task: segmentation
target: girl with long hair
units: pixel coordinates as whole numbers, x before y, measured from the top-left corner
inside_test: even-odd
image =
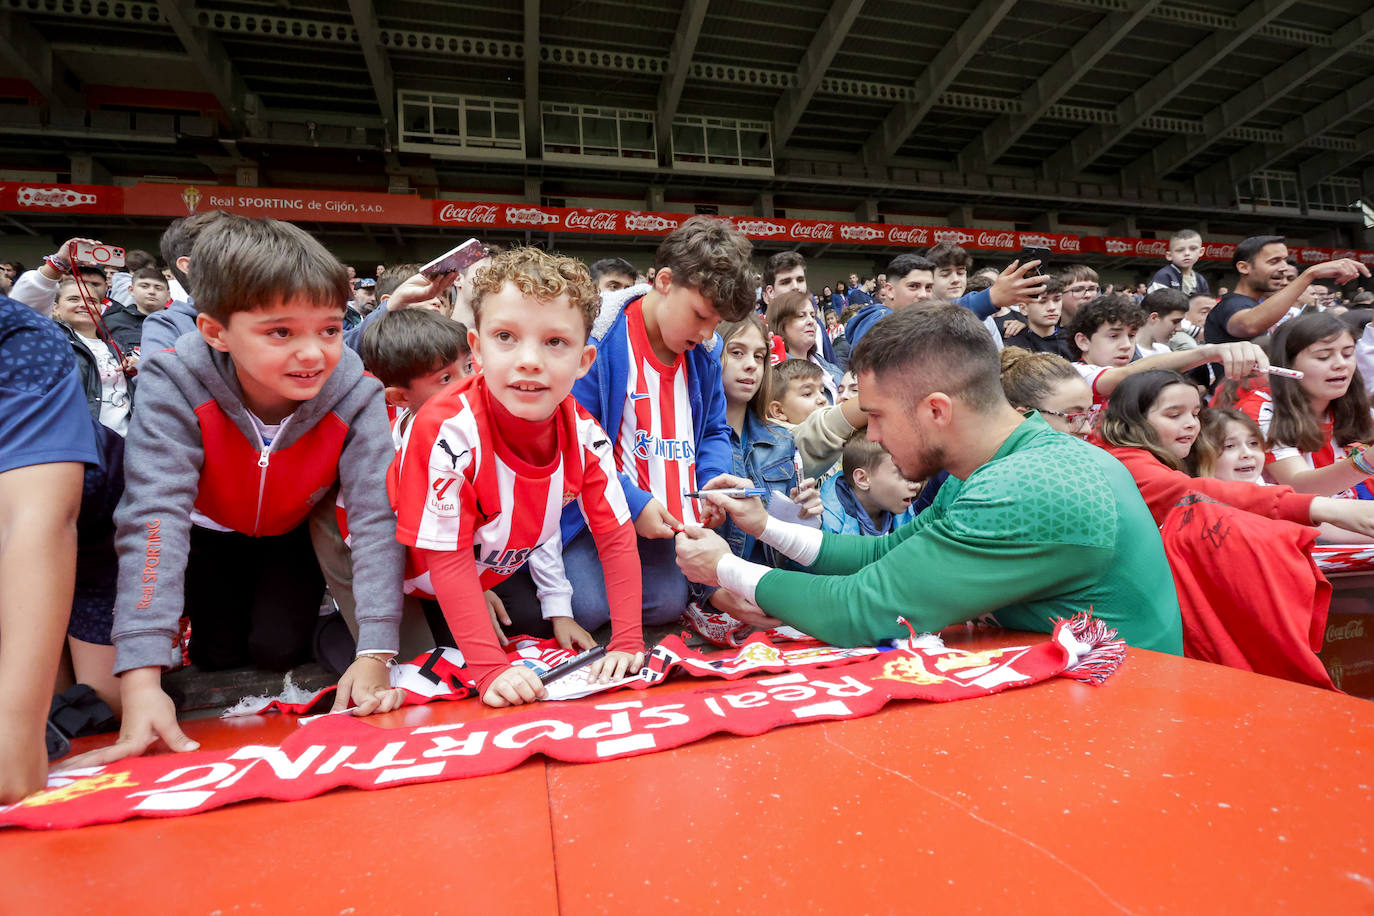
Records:
[[[1374,506],[1299,493],[1288,487],[1189,476],[1184,469],[1199,433],[1200,398],[1196,385],[1175,371],[1151,370],[1126,378],[1110,398],[1097,432],[1102,444],[1128,468],[1160,529],[1182,612],[1185,655],[1329,689],[1335,688],[1316,654],[1321,648],[1332,589],[1312,559],[1311,548],[1318,535],[1314,526],[1323,522],[1374,535]]]

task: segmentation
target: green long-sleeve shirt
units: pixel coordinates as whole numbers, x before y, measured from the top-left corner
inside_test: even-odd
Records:
[[[882,538],[825,534],[819,554],[808,572],[772,571],[763,576],[756,589],[756,602],[765,611],[822,640],[840,646],[866,645],[907,634],[896,618],[904,615],[919,633],[990,615],[1007,628],[1049,631],[1052,619],[1088,610],[1117,629],[1129,645],[1182,655],[1180,609],[1157,527],[1127,470],[1106,451],[1054,430],[1034,414],[1013,432],[993,458],[963,481],[950,477],[931,506],[908,525]]]

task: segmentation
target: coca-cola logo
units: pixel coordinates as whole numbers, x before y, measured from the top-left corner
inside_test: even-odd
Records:
[[[1334,259],[1355,259],[1358,254],[1355,250],[1338,249],[1331,252],[1331,257]]]
[[[1168,247],[1166,242],[1162,240],[1138,240],[1135,244],[1135,254],[1143,256],[1163,256],[1167,254]]]
[[[618,214],[604,211],[598,211],[591,213],[568,213],[564,219],[565,226],[569,229],[579,229],[591,231],[602,231],[613,232],[618,229]]]
[[[985,248],[1013,248],[1016,244],[1014,232],[1007,231],[1005,232],[980,232],[977,239],[977,246]]]
[[[1365,636],[1363,619],[1352,619],[1341,625],[1331,624],[1326,628],[1325,641],[1330,642],[1360,638]]]
[[[657,233],[667,232],[678,227],[678,221],[664,218],[654,214],[638,213],[633,213],[625,215],[625,228],[630,231]]]
[[[1021,233],[1020,237],[1022,247],[1037,247],[1046,248],[1052,250],[1056,247],[1056,239],[1045,235]]]
[[[1081,251],[1081,239],[1076,236],[1065,236],[1060,239],[1059,250],[1065,252],[1077,252]]]
[[[813,240],[832,240],[834,236],[834,223],[793,223],[790,228],[791,238]]]
[[[507,208],[505,212],[505,218],[508,224],[518,226],[526,225],[531,226],[540,226],[559,222],[559,216],[545,211],[536,207],[524,207],[522,208]]]
[[[884,238],[884,232],[865,225],[850,224],[841,226],[840,233],[841,238],[846,240],[867,241]]]
[[[778,235],[787,235],[786,227],[767,220],[737,219],[733,221],[738,230],[748,236],[758,236],[768,238]]]
[[[1320,249],[1307,248],[1301,250],[1300,257],[1304,262],[1313,263],[1330,260],[1331,256],[1328,252]]]
[[[1374,252],[1359,252],[1359,258],[1360,262],[1366,264],[1374,264]]]
[[[959,245],[965,245],[970,244],[974,241],[974,237],[971,233],[967,233],[960,230],[936,230],[934,233],[934,238],[936,242],[950,242]]]
[[[46,207],[61,208],[95,204],[97,200],[95,195],[64,188],[46,188],[20,187],[17,191],[17,201],[20,206],[29,207]]]
[[[1109,238],[1105,240],[1105,249],[1108,254],[1124,254],[1130,252],[1133,246],[1128,242]]]
[[[497,222],[498,207],[490,205],[482,205],[462,206],[454,204],[446,204],[441,209],[438,217],[441,223],[453,223],[467,225],[493,225]]]
[[[897,243],[913,245],[925,245],[929,243],[929,229],[922,227],[906,227],[894,226],[888,230],[887,239],[890,243]]]
[[[1209,259],[1224,260],[1230,260],[1234,257],[1236,246],[1233,244],[1210,244],[1206,246],[1206,257]]]

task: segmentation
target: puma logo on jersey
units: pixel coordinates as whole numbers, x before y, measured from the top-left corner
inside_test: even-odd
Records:
[[[463,455],[467,454],[469,450],[465,449],[457,454],[454,453],[446,440],[440,439],[437,442],[437,447],[450,457],[452,464],[452,468],[456,470],[457,460]]]

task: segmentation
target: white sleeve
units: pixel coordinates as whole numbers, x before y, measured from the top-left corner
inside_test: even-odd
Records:
[[[771,568],[744,560],[731,553],[725,553],[718,562],[716,572],[721,586],[738,595],[756,604],[755,594],[758,583]]]
[[[824,537],[823,530],[796,523],[785,522],[770,516],[759,539],[801,565],[810,566],[818,557]]]
[[[529,571],[535,585],[543,619],[548,620],[558,617],[573,617],[571,608],[572,586],[566,575],[562,557],[562,538],[556,535],[537,547],[528,558]]]
[[[108,294],[110,299],[127,305],[135,304],[131,293],[131,274],[126,271],[120,271],[111,278]]]
[[[1356,345],[1356,358],[1357,366],[1362,376],[1367,394],[1374,393],[1374,321],[1367,325]]]
[[[996,347],[999,351],[1003,349],[1004,345],[1001,334],[993,318],[990,316],[983,322],[994,342]]]
[[[50,317],[56,300],[59,281],[50,280],[37,269],[25,271],[16,281],[10,291],[9,297],[33,309],[46,317]]]

